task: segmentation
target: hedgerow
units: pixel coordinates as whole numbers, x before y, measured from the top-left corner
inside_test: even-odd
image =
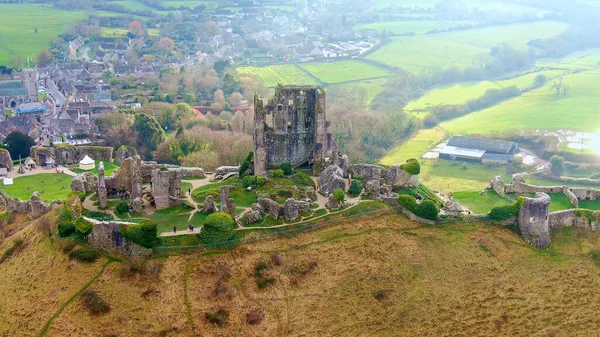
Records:
[[[240,166],[238,171],[239,177],[243,177],[249,169],[251,165],[251,163],[253,159],[254,154],[253,152],[249,152],[249,153],[245,159]]]

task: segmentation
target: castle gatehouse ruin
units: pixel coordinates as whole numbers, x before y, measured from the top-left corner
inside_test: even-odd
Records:
[[[313,173],[318,175],[325,167],[325,161],[327,157],[331,157],[332,152],[337,152],[337,147],[333,138],[327,131],[329,124],[326,120],[326,95],[323,88],[314,86],[280,86],[276,88],[274,96],[265,103],[260,97],[255,96],[254,104],[255,108],[254,155],[254,174],[266,176],[267,170],[277,167],[285,163],[289,163],[296,167],[306,164],[312,165]]]

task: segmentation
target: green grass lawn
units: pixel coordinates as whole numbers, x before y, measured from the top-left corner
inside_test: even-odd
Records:
[[[556,36],[564,31],[568,25],[554,21],[536,21],[536,22],[486,27],[482,28],[431,35],[394,38],[392,42],[366,57],[369,59],[405,69],[416,74],[426,69],[445,68],[456,66],[463,68],[472,65],[474,56],[481,54],[488,54],[490,48],[506,42],[516,49],[524,50],[528,49],[527,43],[532,39]]]
[[[589,201],[583,200],[579,201],[579,208],[582,208],[592,210],[600,210],[600,199],[598,200]]]
[[[392,149],[380,160],[380,164],[390,166],[395,164],[404,163],[409,159],[414,158],[419,159],[425,153],[433,148],[445,138],[446,132],[440,128],[434,128],[432,129],[424,129],[419,131],[409,139],[398,146]]]
[[[42,199],[50,201],[55,200],[65,200],[71,192],[70,184],[73,178],[67,174],[45,173],[28,176],[20,177],[14,179],[14,185],[0,185],[0,188],[4,190],[9,196],[23,200],[29,200],[32,193],[36,191],[39,192]]]
[[[177,226],[179,230],[187,230],[188,226],[191,222],[188,221],[190,217],[191,210],[186,208],[182,206],[177,206],[162,210],[160,210],[155,212],[151,215],[146,217],[139,217],[135,215],[128,219],[124,219],[124,221],[138,222],[147,219],[151,219],[157,223],[158,233],[169,232],[173,230],[173,226]]]
[[[550,83],[543,87],[532,91],[510,100],[501,103],[491,108],[472,113],[462,117],[441,123],[440,126],[452,133],[475,134],[489,134],[510,131],[548,129],[552,130],[565,129],[588,132],[597,132],[600,128],[600,122],[598,118],[597,101],[597,94],[600,90],[600,69],[576,74],[565,76],[562,82],[568,86],[567,95],[557,96]]]
[[[40,50],[49,47],[50,41],[67,29],[69,25],[85,19],[86,15],[83,11],[73,11],[61,10],[49,5],[39,4],[14,4],[2,3],[0,6],[0,63],[4,64],[8,58],[14,55],[19,55],[25,58],[37,55]],[[34,31],[37,27],[37,33]]]
[[[115,163],[107,162],[103,162],[105,171],[105,176],[110,176],[119,166]],[[101,161],[96,161],[96,165],[94,169],[88,171],[82,170],[78,168],[78,165],[75,165],[71,170],[76,173],[81,174],[79,173],[89,172],[95,175],[99,174],[98,173],[98,163]]]
[[[562,193],[553,193],[548,195],[551,197],[550,212],[562,211],[563,210],[572,209],[573,207],[571,203],[567,197]]]
[[[452,195],[455,200],[476,214],[488,214],[492,208],[507,205],[512,203],[506,199],[505,199],[492,190],[488,190],[483,195],[476,191],[472,191],[452,192]]]
[[[237,71],[242,74],[251,74],[257,76],[262,79],[267,87],[274,87],[279,84],[298,85],[313,85],[320,84],[317,80],[308,74],[298,66],[294,64],[287,64],[283,65],[275,65],[264,67],[243,67],[237,68]]]
[[[421,182],[432,189],[450,193],[456,191],[482,191],[495,176],[503,176],[505,180],[510,178],[506,177],[506,166],[489,166],[481,164],[476,164],[464,163],[441,160],[421,160],[421,174],[420,176]]]
[[[384,77],[388,75],[389,71],[383,68],[357,60],[346,60],[346,61],[319,63],[311,63],[303,64],[300,66],[318,78],[325,83],[338,83],[358,80],[371,78]]]
[[[600,62],[600,49],[596,48],[597,49],[589,49],[575,52],[568,55],[562,58],[558,59],[541,59],[536,62],[536,66],[544,67],[545,66],[566,69],[590,69],[598,67],[598,62]]]

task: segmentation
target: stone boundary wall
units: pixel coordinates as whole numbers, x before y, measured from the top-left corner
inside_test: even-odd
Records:
[[[549,213],[549,225],[550,229],[565,227],[574,227],[586,229],[595,232],[600,232],[600,228],[598,226],[598,220],[600,220],[600,211],[594,211],[578,209],[570,209],[572,210],[567,210]],[[592,215],[591,219],[582,214],[588,211],[590,215]],[[576,214],[580,212],[581,215]]]
[[[43,165],[45,160],[53,158],[58,165],[67,165],[76,164],[87,155],[93,159],[99,161],[112,162],[113,158],[113,147],[95,146],[89,146],[85,145],[77,146],[66,144],[59,144],[53,147],[34,146],[30,150],[30,157],[35,160],[38,165]]]

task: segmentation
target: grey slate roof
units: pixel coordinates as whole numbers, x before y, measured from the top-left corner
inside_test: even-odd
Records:
[[[492,139],[469,137],[465,136],[455,136],[450,139],[447,145],[452,146],[459,148],[476,149],[495,153],[508,154],[515,150],[518,145],[514,142],[505,141]]]

